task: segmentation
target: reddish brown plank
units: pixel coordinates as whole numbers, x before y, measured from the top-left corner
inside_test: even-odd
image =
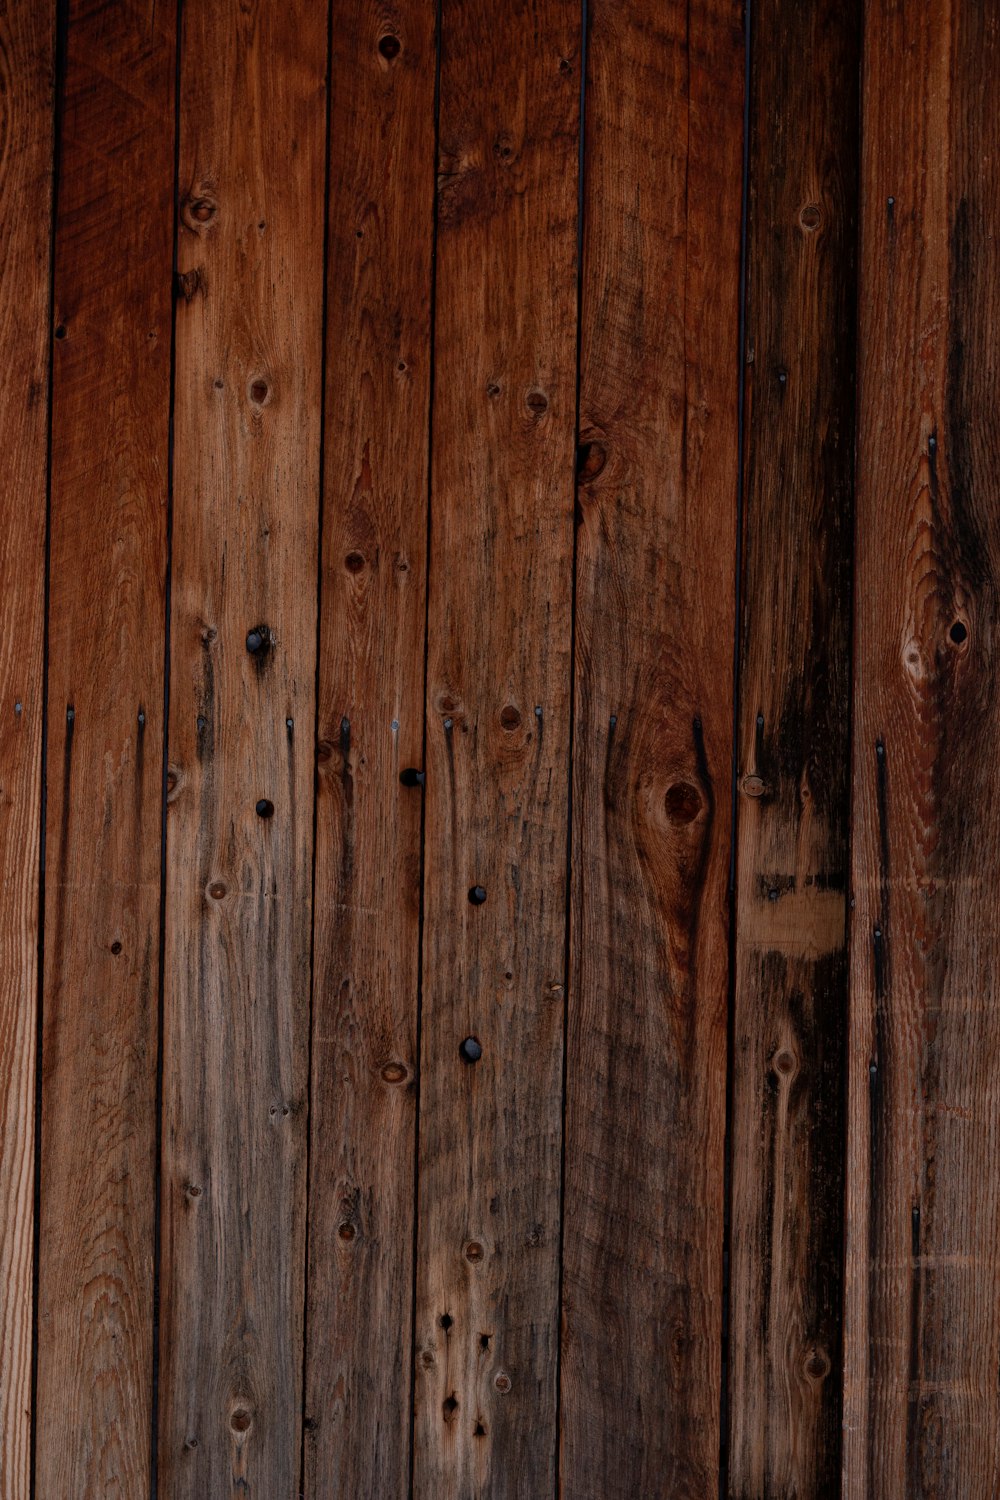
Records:
[[[844,1075],[846,1063],[850,615],[854,434],[855,272],[860,6],[833,0],[759,0],[752,11],[746,336],[745,481],[740,691],[730,1267],[729,1493],[735,1497],[836,1495],[840,1463],[841,1272],[843,1252]]]
[[[327,36],[327,10],[306,0],[260,0],[250,5],[192,4],[184,9],[180,79],[180,156],[168,814],[159,1491],[173,1499],[240,1494],[278,1500],[298,1494],[300,1478],[312,853]]]
[[[0,248],[0,362],[8,375],[0,415],[0,449],[6,462],[0,552],[0,885],[4,897],[0,933],[0,1493],[8,1500],[28,1500],[30,1485],[35,1136],[35,1089],[38,965],[46,498],[53,133],[52,88],[55,5],[28,0],[9,0],[0,7]]]
[[[580,12],[569,0],[539,0],[496,8],[476,0],[446,0],[443,5],[432,477],[416,1354],[415,1493],[421,1499],[550,1495],[554,1486],[561,1120],[570,670]],[[482,1057],[464,1062],[458,1048],[474,1037]]]
[[[733,631],[737,456],[737,366],[744,48],[740,5],[733,0],[592,2],[587,75],[573,799],[572,949],[569,1010],[562,1388],[562,1486],[572,1497],[712,1496],[718,1485]]]
[[[856,1497],[987,1497],[1000,1490],[1000,1200],[995,1127],[1000,1093],[996,892],[1000,874],[1000,805],[996,793],[999,532],[996,455],[1000,434],[998,149],[1000,145],[1000,19],[994,7],[968,0],[911,7],[871,0],[866,11],[863,141],[858,463],[852,961],[844,1492]]]
[[[434,181],[435,11],[421,1],[336,0],[332,17],[331,107],[323,566],[319,676],[308,1311],[306,1387],[307,1491],[310,1495],[405,1496],[410,1465],[416,1043],[422,795],[417,777],[423,758],[426,534],[430,360],[431,247]]]
[[[69,7],[56,239],[52,410],[47,802],[38,1385],[37,1496],[91,1499],[147,1493],[150,1471],[164,642],[170,370],[175,16],[173,4],[96,6],[76,0]]]

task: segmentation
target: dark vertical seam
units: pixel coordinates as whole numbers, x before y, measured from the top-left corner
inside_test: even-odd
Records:
[[[846,1387],[846,1364],[847,1212],[850,1199],[850,1085],[853,1066],[851,1042],[851,998],[853,990],[853,954],[855,942],[854,893],[854,817],[855,795],[854,758],[854,688],[857,666],[857,566],[859,453],[858,448],[858,415],[860,411],[861,286],[863,241],[863,124],[864,120],[865,6],[857,0],[858,46],[856,210],[854,282],[854,396],[853,429],[854,455],[851,501],[851,543],[848,648],[847,719],[848,792],[847,801],[847,909],[845,916],[846,983],[844,1024],[846,1029],[842,1091],[842,1221],[844,1228],[841,1245],[841,1305],[839,1355],[839,1461],[838,1494],[844,1493],[844,1427]],[[870,1389],[866,1401],[866,1414],[870,1410]]]
[[[566,819],[566,876],[564,934],[564,971],[560,1178],[559,1211],[560,1224],[557,1287],[555,1493],[558,1498],[562,1492],[561,1476],[563,1304],[569,1067],[569,1000],[571,977],[573,886],[573,792],[576,700],[576,637],[578,545],[577,507],[578,503],[578,462],[581,416],[586,133],[586,89],[588,52],[589,0],[581,0],[580,19],[581,28],[578,143],[575,392],[573,469],[571,499],[572,548],[571,577],[567,814]]]
[[[327,7],[326,92],[325,104],[322,277],[321,303],[320,418],[317,488],[316,609],[313,736],[309,751],[312,769],[312,857],[310,901],[309,1001],[306,1068],[304,1266],[303,1272],[301,1380],[300,1391],[299,1494],[304,1497],[306,1486],[305,1460],[308,1411],[308,1336],[310,1228],[311,1219],[313,1032],[316,1008],[315,983],[318,793],[315,752],[319,726],[324,568],[324,532],[326,489],[326,437],[329,292],[330,194],[332,151],[331,135],[333,83],[332,68],[334,0]]]
[[[152,1384],[150,1450],[150,1500],[157,1500],[158,1482],[160,1384],[159,1379],[161,1277],[162,1262],[163,1132],[165,1002],[167,842],[167,780],[168,776],[172,593],[172,554],[174,486],[174,439],[177,350],[177,295],[180,173],[181,69],[183,0],[177,0],[174,72],[174,124],[173,229],[171,291],[172,303],[168,424],[166,546],[164,609],[163,736],[161,772],[161,821],[156,1084],[155,1091],[155,1193],[154,1204]]]
[[[752,56],[752,0],[746,0],[744,15],[744,69],[743,144],[737,362],[738,430],[736,496],[736,554],[735,558],[731,768],[731,798],[727,1012],[727,1067],[724,1157],[724,1202],[722,1256],[722,1349],[720,1391],[719,1462],[719,1495],[726,1496],[729,1485],[730,1450],[729,1446],[730,1310],[733,1090],[735,1059],[735,1016],[737,913],[736,882],[740,705],[741,695],[741,638],[743,535],[745,513],[746,399],[746,358],[747,304]]]
[[[50,637],[52,478],[54,362],[52,344],[55,303],[56,251],[59,189],[62,155],[61,146],[69,30],[69,0],[58,0],[54,8],[51,149],[52,172],[50,207],[47,328],[48,346],[44,547],[42,670],[41,689],[42,713],[40,760],[40,811],[38,873],[38,925],[36,989],[33,1166],[32,1290],[29,1443],[29,1493],[33,1500],[36,1494],[36,1453],[38,1430],[37,1396],[38,1384],[41,1235],[41,1178],[45,893],[47,808],[49,643]]]
[[[429,621],[433,476],[433,437],[434,419],[438,212],[438,160],[439,154],[443,0],[435,0],[435,77],[434,81],[430,288],[428,323],[429,366],[427,424],[427,461],[424,641],[422,770],[427,770],[427,697],[429,677]],[[418,935],[415,1033],[415,1104],[414,1109],[411,1307],[411,1334],[409,1347],[410,1381],[409,1393],[410,1423],[407,1494],[412,1497],[414,1489],[416,1398],[415,1365],[416,1361],[417,1290],[419,1231],[420,1114],[422,1061],[423,954],[424,946],[426,822],[427,783],[425,774],[421,809],[420,834]]]

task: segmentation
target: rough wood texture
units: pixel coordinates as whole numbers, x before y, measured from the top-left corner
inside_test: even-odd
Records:
[[[0,363],[5,372],[4,398],[0,406],[0,453],[4,454],[3,525],[0,529],[0,890],[3,904],[0,931],[0,1494],[7,1500],[29,1500],[32,1383],[36,1029],[37,1019],[43,662],[53,123],[52,79],[55,5],[34,0],[8,0],[0,6],[0,281]]]
[[[495,7],[478,0],[444,0],[442,38],[429,635],[415,1445],[415,1494],[423,1500],[541,1496],[554,1487],[569,725],[576,324],[577,157],[581,40],[579,7],[565,0]],[[483,1048],[480,1061],[464,1062],[458,1047],[470,1036]]]
[[[742,617],[740,623],[739,777],[732,1114],[730,1417],[729,1493],[735,1497],[824,1497],[837,1492],[839,1470],[841,1279],[843,1246],[844,1070],[846,1066],[850,610],[854,444],[855,269],[860,7],[835,0],[761,0],[753,8],[750,134]]]
[[[996,900],[1000,868],[1000,804],[996,796],[998,579],[1000,564],[996,455],[1000,434],[998,149],[1000,145],[1000,31],[996,9],[967,0],[912,7],[871,0],[865,25],[857,567],[851,1043],[845,1414],[845,1493],[853,1497],[988,1497],[1000,1487],[1000,1259],[996,1119],[1000,1096]]]
[[[737,462],[737,352],[744,54],[740,4],[592,0],[587,79],[573,798],[573,879],[565,1218],[562,1484],[576,1497],[709,1496],[718,1484],[726,1049],[727,945]]]
[[[262,0],[239,8],[204,4],[185,7],[182,43],[168,818],[165,1030],[160,1493],[173,1499],[238,1494],[280,1500],[298,1493],[300,1477],[312,855],[327,28],[326,8],[301,0]]]
[[[406,1496],[410,1471],[415,1130],[422,792],[416,776],[423,766],[426,531],[428,479],[431,253],[434,182],[435,16],[423,0],[388,6],[381,0],[337,0],[333,8],[331,92],[324,534],[319,677],[309,1254],[306,1392],[306,1489],[311,1496]]]
[[[171,297],[175,16],[172,4],[95,7],[80,2],[69,7],[56,242],[52,413],[47,802],[38,1385],[37,1497],[41,1500],[142,1495],[149,1485],[151,1427],[158,980]]]

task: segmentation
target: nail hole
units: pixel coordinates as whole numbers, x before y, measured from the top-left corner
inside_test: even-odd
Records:
[[[501,393],[501,388],[499,384],[495,382],[491,382],[487,386],[486,390],[488,395],[491,399],[496,399]]]
[[[66,338],[67,332],[66,325],[61,323],[55,327],[55,338],[58,340],[62,340]]]
[[[453,1325],[453,1319],[448,1312],[442,1314],[439,1321],[440,1327],[447,1333]]]
[[[487,898],[487,893],[485,888],[478,884],[469,889],[468,896],[469,902],[475,906],[483,905]]]
[[[479,1437],[484,1437],[486,1434],[485,1428],[482,1423],[477,1421],[474,1428],[474,1436]]]
[[[274,804],[268,799],[259,799],[256,804],[255,809],[257,816],[263,819],[268,819],[272,817],[274,812]]]
[[[482,1333],[480,1336],[480,1346],[483,1351],[489,1351],[490,1345],[491,1335],[487,1333]]]
[[[401,49],[401,45],[399,39],[394,35],[390,33],[383,36],[378,43],[378,49],[383,58],[389,61],[393,61],[398,55]]]
[[[119,955],[122,950],[122,943],[116,939],[111,945],[110,951],[114,955]]]
[[[443,1401],[443,1413],[446,1421],[452,1421],[459,1408],[459,1404],[453,1392]]]
[[[952,625],[949,633],[951,641],[957,645],[964,643],[968,635],[968,631],[966,625],[960,620],[956,620]]]
[[[425,773],[418,769],[410,767],[402,770],[399,777],[401,784],[405,787],[411,788],[421,786],[425,783]]]
[[[482,1045],[475,1036],[469,1036],[460,1043],[459,1052],[461,1059],[468,1064],[475,1064],[482,1058]]]

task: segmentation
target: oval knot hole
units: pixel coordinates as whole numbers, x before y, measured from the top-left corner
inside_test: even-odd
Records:
[[[607,458],[606,450],[599,442],[587,442],[580,445],[577,452],[577,473],[580,483],[587,483],[597,478],[605,466]]]
[[[678,782],[669,787],[665,795],[665,806],[667,814],[672,822],[682,825],[686,825],[694,821],[702,808],[702,796],[697,787],[688,782]]]

